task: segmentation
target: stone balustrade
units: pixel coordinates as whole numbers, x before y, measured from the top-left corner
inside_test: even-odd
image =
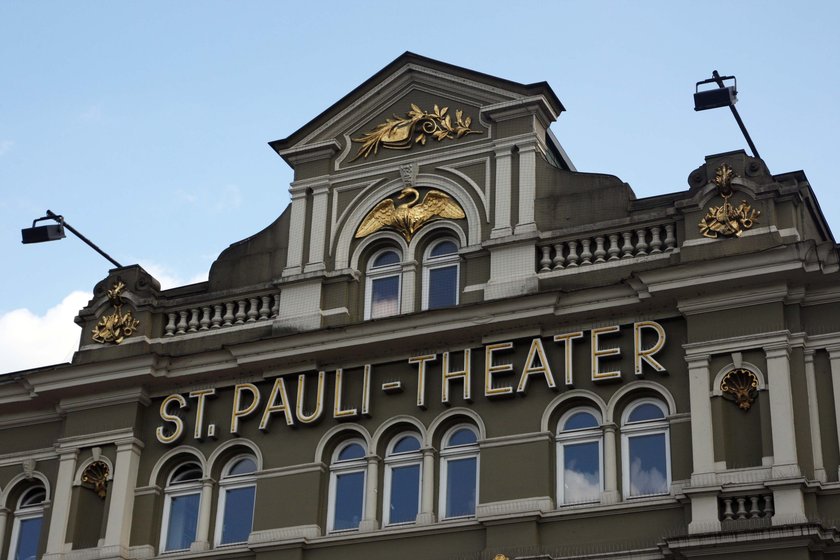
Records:
[[[538,247],[538,272],[542,273],[592,265],[613,261],[618,261],[673,251],[677,247],[674,223],[667,223],[641,227],[569,240],[555,241]]]
[[[203,331],[219,329],[278,318],[280,297],[279,293],[237,299],[232,301],[220,302],[204,305],[196,305],[168,313],[164,336],[170,337]]]
[[[774,514],[773,499],[772,494],[751,493],[743,496],[724,496],[720,498],[720,521],[753,520],[764,519],[769,520]]]

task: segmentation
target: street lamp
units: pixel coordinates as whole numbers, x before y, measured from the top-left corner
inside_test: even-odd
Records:
[[[63,216],[53,213],[49,208],[46,212],[46,216],[33,220],[32,227],[21,229],[22,244],[40,243],[44,242],[58,240],[66,237],[64,230],[65,228],[75,235],[84,242],[117,267],[121,269],[122,265],[115,260],[74,228],[64,220]],[[52,224],[36,226],[36,223],[45,220],[52,220],[58,223],[56,225]]]
[[[729,107],[749,146],[753,153],[754,157],[761,158],[735,106],[737,99],[737,82],[735,76],[720,76],[717,70],[713,70],[712,78],[697,82],[694,97],[695,111],[700,111],[722,107]],[[700,86],[711,83],[717,84],[718,88],[706,89],[701,91]],[[727,86],[724,82],[731,79],[733,85]]]

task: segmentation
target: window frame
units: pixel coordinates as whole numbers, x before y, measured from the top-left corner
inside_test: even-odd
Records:
[[[218,502],[216,513],[216,522],[214,539],[215,547],[228,547],[246,544],[248,540],[226,543],[222,543],[223,530],[225,519],[225,506],[228,492],[237,489],[254,487],[254,497],[251,505],[252,511],[252,521],[250,534],[253,530],[253,522],[256,497],[256,489],[257,473],[259,469],[259,463],[253,454],[244,453],[231,458],[226,464],[220,477]],[[229,471],[242,459],[249,459],[254,462],[255,468],[254,472],[238,475],[230,475]]]
[[[357,532],[364,518],[365,509],[367,505],[367,490],[368,486],[367,471],[367,463],[368,447],[366,442],[360,438],[351,438],[340,443],[333,452],[329,468],[330,474],[328,490],[327,534],[339,534]],[[340,475],[356,473],[361,472],[363,476],[361,512],[358,526],[351,528],[335,529],[336,495],[337,482]],[[360,458],[339,461],[338,458],[342,451],[355,443],[362,447],[364,455]]]
[[[633,500],[670,495],[671,491],[672,477],[669,422],[669,410],[666,404],[659,399],[647,397],[634,400],[627,405],[622,414],[621,422],[622,486],[622,494],[625,500]],[[664,455],[666,483],[666,489],[662,492],[633,495],[631,493],[630,478],[630,461],[629,450],[631,437],[662,435],[664,440]],[[653,404],[664,414],[662,419],[628,422],[629,417],[634,410],[643,404]]]
[[[474,518],[479,504],[480,472],[480,450],[479,446],[480,434],[477,428],[473,424],[461,423],[452,427],[445,432],[441,441],[440,460],[440,481],[438,502],[439,506],[439,517],[440,521],[459,520]],[[449,462],[461,459],[471,458],[475,457],[475,470],[474,509],[471,514],[458,516],[446,516],[449,504],[447,489]],[[476,436],[476,442],[472,444],[452,446],[446,446],[449,439],[458,431],[464,428],[469,429]]]
[[[364,319],[367,320],[401,315],[402,307],[403,279],[402,274],[403,257],[401,249],[392,246],[388,246],[375,251],[368,260],[365,272],[365,296]],[[373,293],[373,285],[375,280],[385,279],[391,277],[397,277],[397,306],[396,313],[374,317],[372,315]],[[396,263],[375,267],[373,265],[377,258],[387,252],[394,252],[400,260]]]
[[[13,522],[8,551],[7,559],[14,559],[17,554],[20,536],[22,522],[32,519],[41,519],[41,526],[38,539],[40,541],[42,535],[45,510],[45,504],[47,500],[46,487],[42,484],[38,484],[30,487],[23,491],[18,501],[16,509],[12,512],[13,518]],[[44,498],[39,503],[23,505],[25,499],[31,494],[38,491],[43,492]]]
[[[392,438],[386,450],[385,462],[383,505],[383,526],[392,527],[411,525],[416,523],[416,516],[420,513],[422,504],[423,470],[423,460],[422,439],[417,432],[408,431],[399,433]],[[392,488],[392,471],[396,468],[404,467],[417,465],[419,472],[417,491],[417,510],[414,520],[390,523],[390,511]],[[393,452],[395,445],[405,437],[413,437],[419,443],[419,448],[413,451],[398,453]]]
[[[599,503],[605,487],[604,470],[604,438],[602,414],[596,409],[589,406],[578,406],[567,411],[559,418],[555,437],[556,445],[556,468],[557,504],[563,506],[571,506],[585,504]],[[598,446],[599,476],[599,496],[594,500],[566,502],[565,497],[565,468],[564,459],[566,446],[587,443],[596,442]],[[563,431],[563,427],[566,421],[579,412],[586,412],[593,416],[598,425],[593,428],[586,428],[574,430]]]
[[[432,270],[454,266],[455,270],[455,300],[452,306],[435,307],[430,309],[440,309],[457,306],[460,301],[460,243],[458,239],[448,236],[437,239],[428,245],[423,255],[422,276],[422,293],[421,310],[430,310],[429,304],[431,284],[430,279]],[[434,257],[430,256],[435,247],[445,242],[450,242],[454,244],[456,248],[455,252],[450,254]]]
[[[192,543],[188,547],[168,550],[166,547],[166,541],[169,534],[169,525],[172,501],[173,498],[187,496],[195,494],[198,495],[198,506],[195,519],[196,533],[197,534],[198,525],[201,509],[202,489],[204,472],[200,462],[193,460],[188,460],[180,463],[172,469],[167,479],[167,483],[164,490],[165,498],[162,518],[159,550],[159,554],[165,554],[189,551]],[[200,479],[173,483],[172,478],[180,469],[189,464],[195,465],[202,474]]]

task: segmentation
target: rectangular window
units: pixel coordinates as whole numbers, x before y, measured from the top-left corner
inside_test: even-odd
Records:
[[[338,531],[358,528],[362,517],[364,500],[365,472],[350,472],[336,475],[334,503],[334,516],[332,530]]]
[[[16,549],[14,553],[14,560],[35,560],[37,556],[38,546],[39,543],[43,517],[39,516],[22,520],[20,522]]]
[[[391,468],[390,510],[388,520],[389,524],[415,522],[419,508],[420,464]]]
[[[191,494],[171,497],[165,547],[165,551],[183,550],[188,549],[195,540],[200,499],[200,493]]]
[[[428,309],[452,306],[457,303],[457,292],[458,288],[457,284],[458,266],[449,266],[429,269],[429,274]]]
[[[563,502],[568,504],[599,501],[601,490],[600,455],[600,446],[598,440],[580,443],[566,444],[562,446],[563,462]]]
[[[666,434],[653,434],[628,437],[628,441],[630,496],[638,496],[668,493]]]
[[[224,513],[221,540],[221,544],[226,544],[246,542],[252,529],[254,508],[255,490],[254,486],[245,487],[226,490],[224,500]]]
[[[399,313],[399,276],[390,276],[382,278],[376,278],[372,280],[371,299],[370,306],[370,317],[373,318],[392,316]]]
[[[477,461],[475,457],[460,459],[451,459],[447,461],[446,500],[446,518],[469,516],[475,515]]]

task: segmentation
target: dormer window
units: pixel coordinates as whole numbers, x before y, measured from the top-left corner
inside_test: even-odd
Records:
[[[388,248],[375,253],[370,260],[367,269],[365,308],[365,319],[371,319],[396,315],[400,313],[401,283],[401,255],[396,249]]]

